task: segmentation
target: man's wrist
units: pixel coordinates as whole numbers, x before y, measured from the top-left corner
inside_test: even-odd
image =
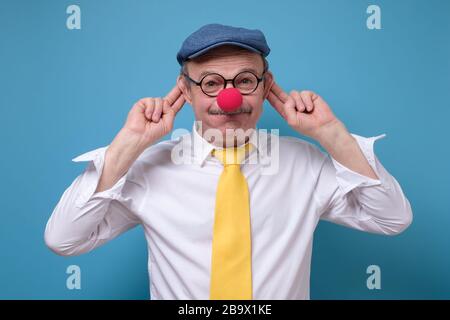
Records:
[[[123,176],[140,155],[145,149],[145,147],[141,145],[139,137],[128,132],[122,129],[115,138],[106,151],[105,158],[105,162],[109,163],[109,169],[114,176]]]
[[[350,145],[354,143],[354,139],[345,126],[340,120],[337,119],[332,122],[326,125],[320,129],[316,136],[316,140],[320,143],[322,147],[328,151],[329,153],[333,153],[334,149],[340,150],[345,149],[345,147]]]
[[[122,128],[111,143],[115,152],[120,153],[123,151],[125,151],[129,153],[138,154],[142,153],[149,145],[144,145],[143,138],[142,140],[142,135],[138,134],[126,129],[127,128]]]

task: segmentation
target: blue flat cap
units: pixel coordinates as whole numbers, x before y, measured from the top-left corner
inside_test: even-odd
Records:
[[[184,41],[177,55],[177,61],[181,66],[186,60],[197,57],[212,49],[226,44],[238,46],[260,54],[265,57],[270,53],[270,49],[267,43],[264,35],[260,30],[235,27],[219,24],[207,24],[202,27],[187,37]]]

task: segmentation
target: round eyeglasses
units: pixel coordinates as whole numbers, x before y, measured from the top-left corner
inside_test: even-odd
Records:
[[[259,84],[263,79],[265,71],[264,71],[260,79],[253,73],[249,71],[245,71],[240,73],[239,73],[232,79],[225,79],[222,75],[215,73],[211,73],[207,74],[198,82],[189,77],[186,73],[182,73],[187,79],[195,84],[200,87],[204,94],[211,97],[216,97],[222,89],[226,88],[228,82],[232,82],[234,88],[238,89],[242,95],[247,95],[253,93],[257,88]]]

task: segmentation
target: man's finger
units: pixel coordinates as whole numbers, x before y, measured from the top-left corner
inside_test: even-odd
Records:
[[[300,94],[300,96],[302,100],[304,105],[306,106],[307,112],[309,112],[313,111],[314,107],[314,104],[312,100],[313,93],[309,91],[302,91]]]
[[[169,102],[170,105],[172,106],[177,100],[182,93],[178,85],[175,85],[173,89],[168,93],[164,99]]]
[[[306,107],[302,100],[302,99],[299,92],[294,90],[292,91],[291,91],[290,95],[294,100],[295,101],[295,105],[296,109],[300,112],[302,112],[306,111]]]
[[[269,92],[267,99],[269,102],[280,115],[284,118],[285,118],[285,113],[283,109],[284,105],[284,104],[273,92]]]
[[[272,92],[284,103],[287,101],[289,96],[288,95],[283,89],[274,82],[271,88],[271,92]]]
[[[185,103],[185,99],[183,94],[182,93],[172,105],[172,109],[175,113],[176,114],[182,107]]]
[[[291,127],[293,127],[297,125],[297,120],[296,103],[293,97],[291,96],[289,96],[287,101],[285,104],[286,115],[286,119],[288,123]]]

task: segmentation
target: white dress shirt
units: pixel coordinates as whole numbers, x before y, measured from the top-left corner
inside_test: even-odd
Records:
[[[213,148],[196,130],[194,125],[193,130],[177,139],[162,141],[146,149],[121,179],[110,189],[94,194],[103,168],[106,146],[78,156],[73,161],[89,161],[86,168],[63,193],[46,226],[45,241],[52,250],[61,255],[77,255],[88,252],[139,224],[143,226],[148,246],[148,265],[151,299],[209,299],[211,253],[217,182],[224,166],[209,154]],[[375,180],[357,173],[342,165],[312,143],[293,137],[278,137],[279,158],[278,169],[275,173],[265,170],[270,162],[266,144],[258,145],[241,168],[249,186],[252,242],[252,278],[254,299],[309,299],[310,274],[313,234],[318,222],[322,219],[363,231],[391,235],[402,232],[412,222],[412,210],[409,202],[395,178],[387,172],[373,152],[373,143],[386,134],[368,138],[352,134],[379,179]],[[172,152],[183,143],[183,156],[193,161],[180,164],[173,160]],[[273,134],[256,130],[250,139],[253,144],[257,135],[274,140]],[[260,160],[252,164],[251,158]]]

